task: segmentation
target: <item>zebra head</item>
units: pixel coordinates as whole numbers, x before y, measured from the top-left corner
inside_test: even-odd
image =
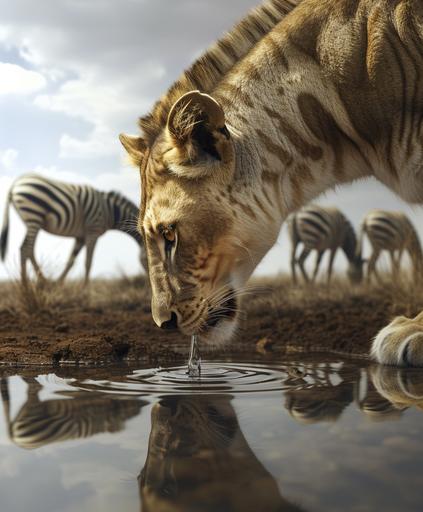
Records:
[[[360,284],[363,279],[363,268],[366,261],[365,259],[361,257],[361,254],[357,255],[351,260],[349,262],[347,273],[349,279],[352,284]]]
[[[109,216],[110,229],[116,229],[124,232],[131,236],[136,241],[140,247],[140,262],[147,273],[148,271],[148,266],[142,237],[137,227],[138,223],[139,209],[135,204],[120,193],[116,191],[110,191],[105,194],[107,204],[107,208]]]

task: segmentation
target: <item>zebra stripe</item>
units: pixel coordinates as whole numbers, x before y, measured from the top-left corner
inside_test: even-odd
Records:
[[[6,254],[9,222],[8,205],[12,204],[27,227],[27,232],[21,248],[21,273],[23,282],[27,279],[26,269],[27,259],[31,261],[38,275],[42,275],[34,256],[34,247],[38,233],[42,229],[52,234],[75,238],[75,246],[59,279],[64,279],[73,265],[77,255],[85,245],[87,249],[85,269],[85,280],[88,281],[96,242],[102,234],[111,229],[117,229],[125,232],[134,238],[141,248],[141,261],[146,269],[146,261],[141,237],[134,227],[139,211],[137,206],[117,192],[102,192],[90,186],[65,183],[34,174],[23,175],[15,181],[9,192],[0,240],[0,254],[3,260]]]
[[[375,210],[368,213],[362,222],[361,237],[367,236],[372,249],[372,253],[369,261],[367,278],[370,280],[373,274],[380,282],[380,277],[377,271],[376,265],[381,252],[385,250],[389,252],[392,266],[392,274],[396,277],[399,271],[401,263],[401,259],[404,252],[408,251],[412,262],[415,278],[418,279],[422,270],[423,257],[421,244],[417,233],[410,219],[403,212]]]
[[[362,267],[363,263],[353,227],[343,214],[335,208],[325,208],[315,205],[310,205],[293,214],[288,221],[288,229],[292,244],[291,267],[293,279],[297,283],[296,266],[298,264],[305,280],[310,280],[304,266],[306,260],[311,251],[317,251],[317,257],[312,279],[314,281],[317,275],[324,252],[330,249],[330,257],[328,269],[328,281],[330,281],[335,254],[338,248],[342,248],[349,262],[348,274],[351,280],[355,282],[360,281],[362,277]],[[300,243],[304,245],[298,260],[296,256],[297,247]]]
[[[0,388],[4,414],[9,436],[13,443],[25,449],[35,449],[56,442],[62,442],[67,440],[91,437],[96,434],[107,432],[114,433],[124,429],[125,421],[138,415],[146,402],[137,398],[104,394],[99,392],[77,390],[65,392],[66,398],[59,399],[39,400],[39,394],[42,387],[34,378],[24,378],[28,385],[27,399],[13,419],[10,413],[10,399],[8,378],[0,378]]]

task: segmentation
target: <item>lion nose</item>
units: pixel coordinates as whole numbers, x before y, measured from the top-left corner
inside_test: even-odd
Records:
[[[171,317],[170,319],[164,322],[160,325],[160,328],[167,330],[170,330],[177,329],[177,320],[178,322],[177,316],[175,312],[172,312]]]

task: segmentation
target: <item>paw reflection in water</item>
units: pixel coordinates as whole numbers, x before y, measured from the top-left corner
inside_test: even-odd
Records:
[[[337,421],[348,406],[353,403],[372,421],[386,421],[400,418],[403,412],[410,407],[414,406],[423,409],[423,373],[417,369],[401,369],[378,365],[374,365],[367,368],[353,370],[349,367],[345,372],[342,368],[336,371],[336,375],[340,378],[338,384],[333,384],[327,376],[330,370],[308,368],[307,380],[301,377],[292,382],[292,386],[284,392],[284,405],[293,419],[300,423],[307,424]]]

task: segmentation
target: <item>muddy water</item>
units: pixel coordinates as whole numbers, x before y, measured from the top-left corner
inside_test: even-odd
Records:
[[[0,510],[6,512],[35,512],[196,511],[236,512],[285,511],[423,511],[423,372],[398,370],[334,360],[283,361],[255,360],[238,360],[202,363],[201,379],[189,378],[184,364],[164,368],[128,370],[111,369],[109,375],[67,370],[69,378],[59,377],[52,373],[35,377],[13,376],[0,379],[3,410],[0,437]]]

